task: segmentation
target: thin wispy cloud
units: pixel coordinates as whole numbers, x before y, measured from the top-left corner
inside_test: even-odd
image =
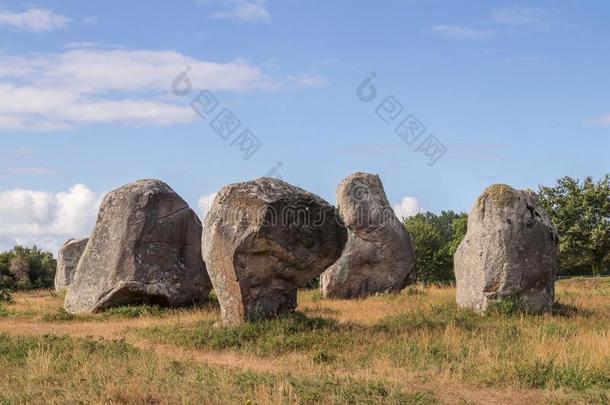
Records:
[[[258,67],[239,59],[224,63],[207,61],[193,58],[175,51],[159,51],[91,48],[71,49],[59,54],[42,54],[22,56],[5,55],[0,60],[0,92],[3,96],[0,100],[0,130],[49,131],[69,129],[81,124],[120,123],[142,125],[167,125],[194,121],[197,117],[188,105],[175,103],[169,96],[172,80],[188,66],[190,70],[189,78],[196,88],[232,92],[257,91],[271,91],[289,87],[319,86],[324,79],[314,76],[295,75],[284,77],[275,77]]]
[[[487,38],[495,33],[494,31],[489,29],[480,29],[467,27],[456,25],[436,25],[432,27],[431,26],[430,31],[435,33],[446,38],[457,40],[479,40]]]
[[[521,27],[525,27],[533,29],[540,29],[549,28],[552,24],[552,13],[548,10],[536,8],[517,6],[511,6],[497,9],[492,11],[489,20],[495,23]]]
[[[610,113],[604,115],[587,120],[586,123],[591,124],[603,126],[610,126]]]
[[[72,20],[65,16],[44,8],[31,7],[21,12],[15,12],[0,8],[0,27],[10,27],[10,28],[38,33],[52,31],[66,28]]]
[[[474,21],[469,24],[441,24],[435,25],[429,28],[430,31],[442,37],[455,40],[478,40],[485,39],[497,34],[504,34],[513,32],[517,29],[529,31],[550,31],[554,28],[567,26],[568,25],[556,19],[556,13],[550,10],[539,8],[516,6],[510,6],[495,9],[490,12],[488,16],[478,21]]]
[[[209,17],[216,19],[236,19],[245,22],[264,22],[266,23],[271,21],[271,15],[267,8],[267,0],[199,0],[198,3],[202,5],[214,8],[214,11],[210,13]]]
[[[15,168],[10,168],[5,171],[11,174],[24,174],[43,175],[54,174],[56,171],[53,169],[41,167],[19,167]]]

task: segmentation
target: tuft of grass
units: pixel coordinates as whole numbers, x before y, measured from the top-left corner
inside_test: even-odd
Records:
[[[424,285],[420,284],[414,284],[407,287],[403,290],[405,295],[412,296],[424,296],[428,293]]]
[[[9,303],[13,302],[13,299],[10,290],[7,289],[0,286],[0,304],[5,303]],[[2,274],[0,274],[0,277],[2,277]]]
[[[41,319],[45,322],[58,322],[81,321],[105,321],[113,319],[130,319],[142,317],[161,317],[171,312],[171,310],[166,308],[162,308],[158,306],[144,305],[136,305],[132,306],[123,306],[111,308],[100,314],[94,315],[85,315],[79,314],[77,315],[69,313],[62,307],[58,307],[55,312],[44,314]]]
[[[332,363],[336,359],[335,355],[324,350],[318,350],[312,357],[312,361],[317,364],[327,364]]]
[[[491,302],[488,307],[487,314],[498,314],[504,316],[514,316],[525,312],[522,308],[517,297],[507,297],[502,299]]]
[[[5,318],[14,317],[16,314],[16,312],[8,308],[0,302],[0,318]]]
[[[389,316],[382,319],[374,328],[378,331],[396,334],[406,331],[425,330],[432,331],[436,331],[445,329],[451,325],[466,330],[474,330],[480,323],[480,316],[470,311],[458,308],[454,303],[449,304],[444,304],[432,305],[423,311],[413,312],[408,312],[393,316]]]
[[[549,388],[568,387],[577,391],[584,391],[595,388],[610,390],[610,376],[602,372],[596,371],[592,372],[585,366],[580,364],[570,363],[566,365],[561,365],[552,360],[546,359],[536,359],[527,363],[516,365],[516,374],[519,382],[524,386],[530,388]]]
[[[81,319],[83,318],[67,312],[63,307],[58,307],[55,313],[45,314],[43,315],[42,320],[46,322],[51,322],[72,321],[77,319]]]
[[[102,313],[102,318],[123,318],[127,319],[148,316],[156,317],[166,315],[171,309],[161,307],[157,305],[152,305],[142,304],[140,305],[132,305],[109,308]]]

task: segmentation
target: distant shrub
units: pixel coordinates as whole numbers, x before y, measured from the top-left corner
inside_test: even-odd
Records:
[[[0,304],[4,303],[5,302],[12,302],[12,296],[9,290],[0,285]]]
[[[16,289],[25,289],[48,288],[53,287],[57,263],[53,257],[52,253],[44,251],[35,246],[30,248],[20,246],[16,246],[11,250],[6,252],[0,253],[0,271],[2,278],[0,282],[5,288]]]

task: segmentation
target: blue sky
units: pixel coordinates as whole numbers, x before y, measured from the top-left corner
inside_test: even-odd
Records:
[[[0,249],[18,242],[55,248],[62,239],[89,233],[101,195],[117,186],[141,178],[162,178],[199,211],[209,195],[228,183],[244,181],[271,173],[334,202],[334,189],[341,179],[358,170],[380,174],[392,204],[402,204],[401,212],[450,209],[466,212],[485,186],[499,181],[520,188],[535,188],[565,175],[601,177],[610,168],[610,92],[608,88],[610,3],[603,1],[539,1],[359,0],[206,0],[160,1],[40,1],[33,3],[0,0],[0,213]],[[393,132],[398,122],[412,113],[427,130],[410,146]],[[211,129],[210,122],[226,107],[242,124],[226,141]],[[189,107],[192,100],[205,88],[220,102],[217,110],[203,120]],[[263,145],[245,161],[234,138],[247,128]],[[376,113],[377,106],[390,95],[403,106],[403,112],[388,125]],[[428,156],[415,149],[433,134],[446,151],[431,167]],[[357,86],[373,72],[377,98],[368,104],[357,98]],[[172,81],[187,68],[192,88],[187,96],[172,93]]]

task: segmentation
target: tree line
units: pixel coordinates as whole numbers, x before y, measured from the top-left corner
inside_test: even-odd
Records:
[[[44,251],[35,246],[31,247],[15,246],[12,250],[0,253],[0,285],[3,290],[27,289],[48,288],[53,287],[57,263],[51,252]]]

